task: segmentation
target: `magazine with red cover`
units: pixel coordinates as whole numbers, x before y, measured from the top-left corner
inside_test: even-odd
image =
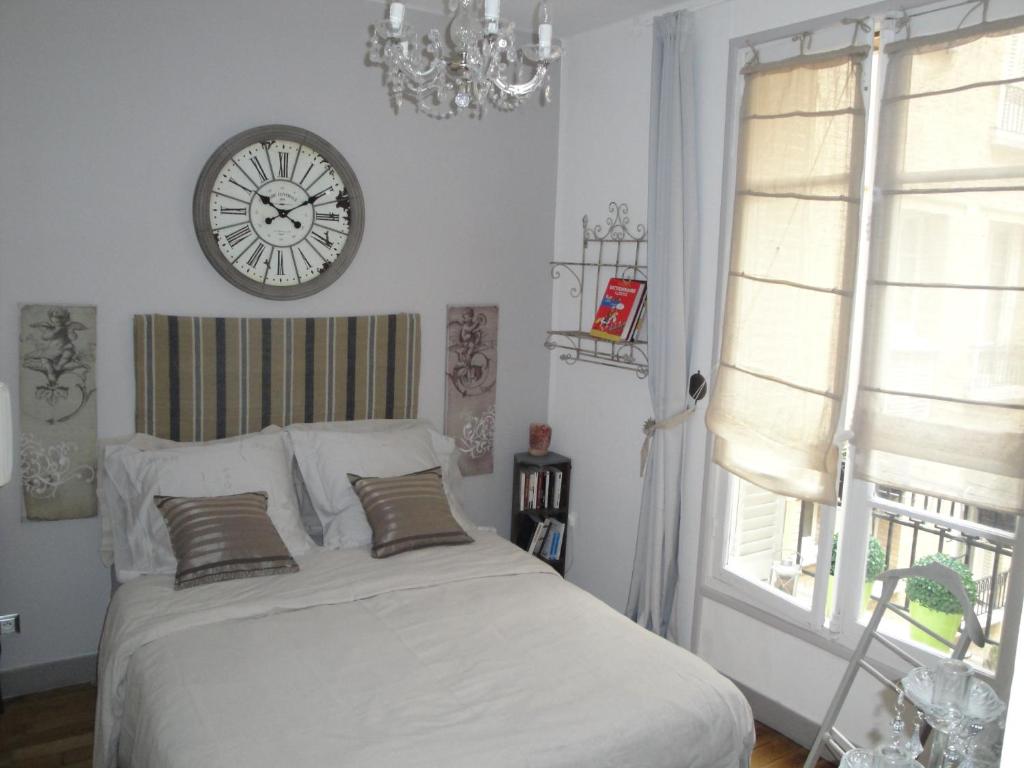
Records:
[[[642,305],[646,290],[646,281],[614,277],[609,279],[604,295],[597,309],[591,333],[595,337],[612,341],[621,341],[627,337],[637,313]]]

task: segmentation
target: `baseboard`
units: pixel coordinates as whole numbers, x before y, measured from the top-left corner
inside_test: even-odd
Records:
[[[736,681],[732,680],[749,702],[755,719],[809,750],[818,732],[819,724],[812,721],[764,695],[755,691]]]
[[[0,683],[4,700],[25,695],[83,683],[95,683],[97,659],[95,654],[88,655],[23,667],[0,671]]]

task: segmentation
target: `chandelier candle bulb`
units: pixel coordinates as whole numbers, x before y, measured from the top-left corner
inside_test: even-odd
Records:
[[[485,0],[485,6],[484,15],[486,20],[491,21],[497,21],[500,16],[500,0]]]
[[[401,2],[392,2],[389,7],[389,21],[392,29],[397,32],[402,28],[404,20],[405,10],[405,5]]]
[[[544,55],[549,55],[551,48],[553,29],[551,23],[541,23],[538,28],[538,36],[539,48]]]

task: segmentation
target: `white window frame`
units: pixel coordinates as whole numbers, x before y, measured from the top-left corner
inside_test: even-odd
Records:
[[[844,575],[863,571],[866,561],[874,492],[873,485],[846,473],[842,515],[844,529],[856,524],[864,534],[840,536],[832,616],[824,616],[829,579],[816,577],[810,609],[774,587],[744,578],[727,567],[733,518],[732,475],[711,461],[714,437],[709,433],[707,438],[699,572],[700,596],[720,603],[843,658],[849,658],[863,631],[859,608],[864,582]],[[734,40],[731,44],[727,104],[726,146],[723,167],[718,273],[713,350],[715,369],[719,361],[729,263],[736,178],[738,126],[743,89],[742,66],[750,44],[769,43],[789,38],[800,30],[792,27]],[[884,45],[895,38],[890,15],[909,4],[875,4],[864,12],[870,22],[882,19],[883,55],[866,59],[865,81],[870,84],[865,101],[868,118],[866,129],[868,147],[864,165],[864,193],[860,226],[861,255],[866,253],[870,230],[877,135],[877,118],[885,71]],[[1024,595],[1024,551],[1014,549],[1000,646],[1012,649],[1016,644]],[[859,258],[852,334],[857,346],[852,347],[846,404],[854,402],[867,277],[867,258]],[[816,574],[828,574],[831,568],[831,547],[821,543],[830,542],[836,529],[837,508],[820,505]],[[1013,672],[1014,654],[1003,652],[994,673],[978,670],[1006,695]],[[904,669],[906,665],[885,651],[872,661],[885,671]],[[840,19],[840,15],[802,24],[801,29],[833,27]],[[897,638],[891,638],[906,651],[923,660],[928,653]],[[1024,544],[1024,515],[1017,522],[1015,544]],[[914,6],[937,5],[930,0],[910,4]],[[851,11],[841,16],[861,16]]]

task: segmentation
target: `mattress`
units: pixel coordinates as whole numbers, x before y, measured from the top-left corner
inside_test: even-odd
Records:
[[[375,561],[365,550],[317,551],[299,560],[301,570],[295,574],[228,582],[175,592],[171,576],[145,576],[120,587],[111,604],[100,647],[95,765],[156,768],[236,766],[469,767],[643,766],[647,768],[745,768],[754,740],[750,708],[735,686],[694,655],[641,628],[496,535],[480,531],[475,544],[422,550]]]

